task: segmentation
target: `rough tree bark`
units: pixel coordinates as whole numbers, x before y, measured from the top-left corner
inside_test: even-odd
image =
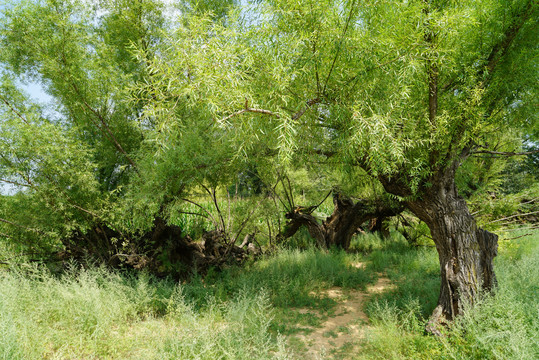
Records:
[[[420,219],[428,225],[439,255],[441,278],[441,285],[438,303],[427,325],[427,331],[437,335],[441,335],[440,328],[461,313],[466,304],[473,305],[476,301],[482,289],[489,291],[495,286],[496,280],[493,268],[493,260],[497,253],[497,235],[491,233],[478,227],[463,198],[459,196],[455,183],[455,173],[458,163],[438,173],[429,180],[432,186],[423,189],[418,199],[407,201],[406,206]],[[385,187],[389,192],[400,195],[405,195],[399,184],[382,181]]]
[[[458,194],[454,183],[452,179],[443,184],[433,186],[423,199],[408,202],[408,206],[413,213],[426,223],[429,227],[439,255],[441,275],[441,288],[438,303],[430,319],[427,330],[435,334],[440,334],[438,326],[460,314],[467,303],[473,305],[482,289],[491,290],[496,281],[493,269],[493,259],[497,253],[497,236],[477,227],[475,220],[468,210],[466,203]]]
[[[360,200],[355,202],[349,197],[336,190],[333,195],[334,210],[332,214],[321,223],[310,213],[311,209],[307,208],[297,207],[285,215],[289,221],[280,236],[281,240],[291,237],[299,230],[301,226],[305,226],[311,235],[316,241],[318,246],[324,248],[335,246],[342,248],[346,250],[350,247],[350,242],[352,237],[364,222],[377,218],[383,218],[396,215],[403,210],[402,204],[396,203],[390,203],[379,200]]]

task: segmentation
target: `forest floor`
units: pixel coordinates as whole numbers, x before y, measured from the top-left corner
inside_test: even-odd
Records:
[[[326,316],[315,309],[309,308],[300,308],[295,311],[301,314],[309,314],[324,320],[315,326],[309,326],[301,327],[301,323],[297,325],[301,331],[297,334],[290,336],[291,342],[295,344],[303,358],[308,359],[324,359],[330,357],[341,359],[347,359],[359,350],[359,341],[364,339],[369,325],[369,318],[364,310],[366,302],[370,299],[373,294],[381,294],[396,288],[383,273],[377,273],[378,278],[375,283],[367,287],[365,291],[335,287],[321,291],[318,296],[326,297],[335,300],[337,304],[330,315]],[[358,262],[350,265],[359,269],[366,269],[366,263]]]

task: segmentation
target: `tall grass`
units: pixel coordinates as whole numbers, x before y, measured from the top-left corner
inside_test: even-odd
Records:
[[[0,273],[0,359],[103,359],[170,359],[187,358],[210,359],[264,359],[288,357],[279,338],[269,334],[268,329],[273,316],[268,296],[262,291],[255,293],[239,292],[228,302],[220,302],[208,297],[208,306],[203,309],[194,309],[183,294],[184,287],[167,281],[157,280],[145,274],[138,276],[125,276],[100,268],[70,272],[60,277],[55,277],[44,268],[31,267]]]
[[[369,330],[357,353],[348,355],[361,359],[539,359],[539,284],[539,232],[531,237],[500,241],[500,254],[495,263],[499,286],[494,295],[485,296],[478,305],[456,320],[441,339],[424,334],[425,323],[436,302],[439,289],[439,271],[436,250],[430,247],[412,248],[401,238],[360,237],[354,240],[356,254],[335,250],[327,252],[311,248],[304,251],[284,249],[241,268],[231,267],[221,271],[211,270],[205,278],[195,275],[191,281],[181,284],[142,273],[134,274],[119,273],[102,268],[81,269],[74,267],[61,275],[55,275],[38,265],[23,265],[0,270],[0,359],[244,359],[281,359],[294,358],[287,350],[287,343],[279,332],[289,334],[300,331],[295,324],[317,326],[321,320],[290,309],[301,307],[313,307],[329,316],[335,300],[325,297],[323,290],[333,286],[361,289],[384,272],[395,285],[388,292],[372,296],[365,309],[370,318]],[[353,267],[352,262],[367,262],[366,268]]]
[[[368,283],[372,282],[374,277],[363,269],[359,269],[349,265],[354,256],[338,250],[326,252],[311,248],[306,250],[283,249],[274,255],[267,257],[249,265],[245,268],[232,268],[222,272],[212,271],[203,279],[195,278],[186,289],[186,296],[201,305],[205,302],[202,294],[209,292],[218,299],[225,300],[240,290],[251,292],[257,292],[261,289],[265,290],[273,305],[282,308],[287,307],[316,306],[322,303],[327,304],[328,300],[319,294],[320,290],[333,286],[364,288]]]
[[[416,250],[403,248],[382,254],[373,253],[373,266],[378,270],[386,263],[386,270],[397,286],[395,290],[372,299],[367,308],[372,324],[372,328],[363,344],[363,350],[357,357],[361,359],[521,359],[535,359],[539,358],[539,268],[539,232],[532,236],[514,241],[501,241],[500,254],[494,263],[499,285],[494,294],[484,296],[474,308],[469,309],[448,328],[444,337],[438,338],[423,334],[428,315],[435,304],[439,282],[436,278],[437,266],[435,249],[426,249]]]
[[[0,272],[0,359],[103,359],[256,359],[289,358],[279,333],[287,319],[281,315],[283,310],[291,306],[315,306],[329,309],[336,302],[321,295],[319,290],[332,286],[363,287],[372,279],[365,271],[349,266],[351,256],[341,251],[325,252],[312,249],[307,251],[285,250],[242,268],[232,267],[222,271],[213,270],[203,279],[195,275],[191,281],[183,284],[156,278],[144,273],[130,275],[99,268],[69,270],[60,276],[56,276],[43,267],[25,265]]]

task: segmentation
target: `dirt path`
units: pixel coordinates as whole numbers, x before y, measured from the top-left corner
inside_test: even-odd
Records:
[[[336,308],[335,315],[329,317],[318,327],[310,327],[313,331],[308,334],[303,334],[295,335],[307,348],[305,359],[323,359],[328,358],[331,352],[338,349],[348,352],[353,351],[357,346],[357,342],[365,336],[365,332],[368,327],[369,319],[363,310],[365,302],[372,294],[383,292],[389,290],[393,286],[388,279],[381,274],[375,284],[367,287],[366,291],[348,290],[343,291],[343,289],[338,287],[331,288],[325,292],[326,296],[336,300],[338,304]],[[300,313],[316,313],[316,311],[309,309],[300,309]]]

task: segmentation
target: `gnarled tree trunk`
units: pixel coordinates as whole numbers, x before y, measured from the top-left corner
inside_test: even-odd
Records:
[[[309,212],[313,209],[298,207],[285,215],[289,220],[284,230],[280,235],[281,239],[289,238],[297,232],[301,226],[305,226],[311,235],[316,241],[318,246],[325,248],[332,246],[336,246],[345,249],[349,248],[352,236],[357,232],[359,228],[364,222],[377,218],[384,218],[396,215],[404,209],[401,203],[388,203],[383,201],[361,200],[355,202],[349,197],[336,190],[333,195],[334,210],[332,214],[321,223]]]
[[[429,322],[427,330],[432,333],[439,334],[438,325],[452,319],[461,312],[466,303],[473,304],[482,288],[490,290],[496,282],[492,262],[497,253],[497,236],[485,230],[478,228],[473,217],[469,212],[466,202],[458,195],[454,184],[448,188],[435,188],[422,200],[412,201],[407,204],[411,211],[428,225],[439,255],[441,278],[441,288],[438,303]]]
[[[453,166],[434,176],[431,180],[432,185],[421,192],[420,198],[406,203],[407,207],[417,216],[428,225],[439,255],[441,278],[441,286],[438,304],[431,316],[426,330],[440,336],[440,326],[453,319],[463,311],[465,304],[473,305],[482,289],[491,290],[496,282],[493,266],[493,260],[497,253],[497,235],[491,233],[478,227],[463,198],[459,196],[454,180],[457,163]],[[397,192],[395,185],[385,181],[384,185],[388,191]]]

